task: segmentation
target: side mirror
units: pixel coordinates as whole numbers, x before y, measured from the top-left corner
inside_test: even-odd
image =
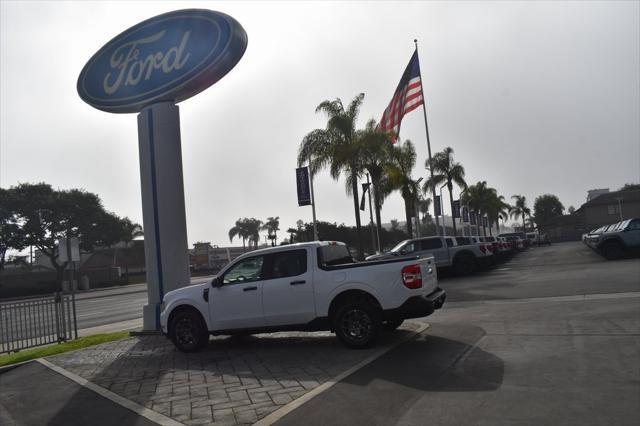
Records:
[[[215,288],[220,287],[221,287],[223,283],[221,277],[214,277],[211,282],[211,286]]]

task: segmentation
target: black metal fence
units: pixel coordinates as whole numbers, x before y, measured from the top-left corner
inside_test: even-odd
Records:
[[[16,352],[23,349],[55,343],[63,342],[77,337],[75,301],[73,296],[56,293],[50,296],[24,299],[17,301],[0,302],[0,353]]]

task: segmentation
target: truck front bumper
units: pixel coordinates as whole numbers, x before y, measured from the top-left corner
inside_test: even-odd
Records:
[[[419,318],[427,316],[431,314],[436,310],[442,307],[446,299],[446,293],[442,288],[437,288],[435,291],[425,296],[415,296],[406,300],[400,307],[383,311],[385,320],[394,320],[415,318]]]

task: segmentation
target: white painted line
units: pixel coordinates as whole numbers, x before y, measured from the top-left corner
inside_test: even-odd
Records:
[[[393,345],[381,349],[358,364],[317,387],[300,397],[289,403],[253,424],[252,426],[269,426],[276,422],[294,410],[298,408],[316,396],[332,387],[337,383],[369,364],[386,353],[420,334],[429,327],[429,323],[410,322],[414,324],[418,325],[418,329],[410,336],[397,342]]]
[[[53,364],[42,358],[35,360],[48,368],[58,373],[84,387],[128,409],[145,418],[163,426],[183,426],[185,425],[170,418],[133,402],[95,384],[79,376]]]
[[[97,315],[102,314],[105,312],[103,311],[96,311],[98,312],[94,312],[86,314],[78,314],[77,316],[78,318],[83,317]]]

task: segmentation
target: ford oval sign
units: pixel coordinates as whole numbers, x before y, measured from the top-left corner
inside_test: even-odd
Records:
[[[223,13],[199,9],[186,9],[163,14],[144,21],[118,35],[97,52],[84,67],[78,79],[77,90],[83,100],[97,109],[117,113],[137,112],[148,105],[165,101],[180,102],[202,91],[219,80],[231,70],[244,54],[247,44],[247,35],[241,25],[233,18]]]

